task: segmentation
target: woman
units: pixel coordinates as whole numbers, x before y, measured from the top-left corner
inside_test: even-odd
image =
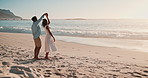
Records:
[[[55,39],[52,33],[51,33],[50,28],[49,28],[50,20],[49,21],[48,14],[46,14],[47,20],[46,19],[43,19],[42,25],[45,28],[45,31],[46,31],[46,36],[45,36],[45,52],[46,52],[45,59],[50,59],[48,57],[49,52],[51,52],[52,51],[53,52],[53,51],[57,51],[57,49],[54,43],[55,42]],[[48,20],[48,21],[47,20]]]

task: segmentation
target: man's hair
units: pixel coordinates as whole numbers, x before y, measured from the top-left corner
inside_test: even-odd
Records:
[[[37,21],[37,17],[35,16],[33,16],[32,19],[33,22],[36,22]]]

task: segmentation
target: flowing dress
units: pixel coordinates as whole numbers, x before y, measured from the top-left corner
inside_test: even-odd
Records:
[[[48,25],[46,25],[45,28],[46,35],[45,38],[45,52],[52,52],[57,51],[57,49],[52,36],[51,36],[46,28]]]

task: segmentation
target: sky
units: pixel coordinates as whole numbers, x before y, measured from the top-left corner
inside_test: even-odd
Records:
[[[134,19],[148,19],[148,0],[0,0],[0,9],[8,9],[12,11],[15,15],[20,16],[25,19],[29,19],[33,16],[35,15],[38,17],[40,17],[43,13],[47,12],[48,13],[50,18],[53,19],[62,19],[73,18],[77,18],[96,19]]]

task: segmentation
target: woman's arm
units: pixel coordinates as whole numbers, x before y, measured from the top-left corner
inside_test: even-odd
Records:
[[[48,13],[46,16],[48,21],[47,23],[49,26],[50,22],[50,21],[48,17]]]
[[[49,28],[49,26],[46,26],[46,28],[51,36],[53,37],[55,43],[55,39]]]

